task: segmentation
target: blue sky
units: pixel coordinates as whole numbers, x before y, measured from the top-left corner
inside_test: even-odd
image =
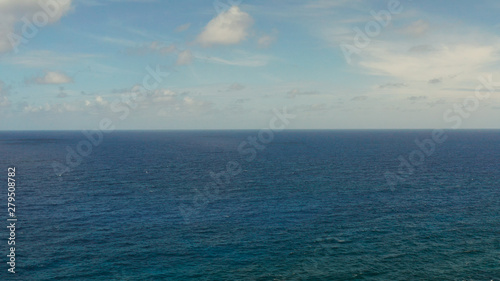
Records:
[[[499,59],[500,55],[500,4],[496,1],[422,1],[398,0],[376,1],[360,0],[268,1],[220,0],[213,1],[97,0],[2,0],[0,4],[0,130],[61,129],[96,129],[103,118],[111,119],[118,129],[258,129],[266,127],[273,115],[273,109],[285,110],[296,116],[287,129],[482,128],[499,128],[500,102],[496,88],[500,89]],[[149,74],[148,67],[167,74],[145,90],[144,81]],[[115,109],[129,107],[126,116]]]

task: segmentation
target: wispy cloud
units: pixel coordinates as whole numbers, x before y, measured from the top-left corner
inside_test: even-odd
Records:
[[[427,99],[427,96],[412,96],[408,98],[409,100],[414,101],[423,100]]]
[[[378,86],[379,89],[396,88],[400,88],[407,87],[409,86],[405,83],[401,83],[401,82],[399,83],[388,83]]]
[[[257,42],[259,47],[262,48],[267,48],[271,45],[276,41],[278,32],[277,29],[273,29],[273,31],[269,34],[262,35],[258,40]]]
[[[241,55],[241,58],[231,59],[226,59],[218,57],[212,56],[198,56],[197,58],[204,61],[212,63],[227,65],[235,66],[252,67],[259,67],[267,65],[271,57],[264,55]]]
[[[407,48],[396,47],[400,44],[392,42],[381,42],[374,46],[365,50],[359,61],[359,65],[369,70],[378,75],[384,75],[407,80],[419,80],[424,81],[445,75],[450,75],[459,72],[466,72],[483,67],[498,59],[498,47],[490,45],[465,44],[449,45],[442,45],[436,48],[435,52],[424,54],[416,55],[400,51]]]
[[[442,82],[442,78],[434,78],[432,79],[431,79],[427,82],[430,84],[437,84]]]
[[[178,32],[182,32],[185,31],[189,29],[191,25],[190,23],[187,23],[179,26],[175,29],[177,33]]]
[[[191,51],[189,50],[185,50],[180,52],[179,51],[178,57],[176,63],[176,65],[187,65],[191,63],[193,59],[193,55]]]
[[[137,42],[132,40],[121,38],[106,36],[91,34],[89,34],[85,35],[92,39],[96,40],[102,43],[112,44],[121,46],[126,47],[132,47],[137,46]]]
[[[306,96],[316,95],[320,94],[316,91],[302,91],[298,89],[292,89],[286,93],[286,97],[291,99],[300,96]]]
[[[135,47],[127,49],[127,53],[132,54],[138,55],[155,54],[165,55],[173,53],[177,51],[177,46],[174,44],[165,44],[161,42],[157,41],[153,41],[153,42],[145,44],[138,46],[135,43]]]
[[[51,68],[65,64],[73,64],[78,61],[83,60],[87,60],[100,57],[100,55],[96,54],[75,53],[69,54],[63,54],[51,51],[45,50],[35,50],[37,51],[32,51],[21,54],[20,55],[0,57],[0,62],[7,64],[20,66],[30,68]]]
[[[235,91],[239,91],[244,89],[246,87],[243,85],[238,83],[234,83],[232,84],[228,87],[226,91],[230,92]]]
[[[366,96],[358,96],[354,97],[350,100],[353,101],[364,101],[368,99],[368,97]]]
[[[6,107],[10,105],[11,104],[9,99],[8,96],[8,89],[3,81],[0,81],[0,107]]]
[[[402,30],[404,33],[415,36],[419,36],[424,34],[429,30],[430,26],[430,24],[429,23],[421,19],[414,22],[413,22]]]

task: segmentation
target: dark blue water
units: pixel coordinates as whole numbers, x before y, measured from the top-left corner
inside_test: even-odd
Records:
[[[5,226],[0,227],[0,247],[3,256],[0,268],[0,280],[371,280],[500,280],[500,131],[446,131],[446,142],[436,144],[430,154],[413,153],[411,165],[410,156],[418,147],[414,141],[431,138],[431,131],[288,131],[277,133],[269,144],[257,143],[258,149],[248,144],[239,145],[249,137],[258,137],[258,131],[199,131],[195,132],[116,132],[104,135],[103,140],[83,157],[65,172],[53,170],[54,161],[66,165],[67,149],[74,150],[85,137],[81,132],[0,132],[0,167],[2,216]],[[16,231],[16,275],[7,273],[7,169],[16,166],[16,211],[18,219]],[[387,172],[397,176],[397,182],[387,181]],[[399,155],[412,166],[400,166]]]

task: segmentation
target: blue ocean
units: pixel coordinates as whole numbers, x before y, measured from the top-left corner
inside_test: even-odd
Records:
[[[133,131],[97,132],[61,131],[0,132],[0,178],[3,185],[0,197],[4,224],[0,229],[0,247],[3,253],[0,280],[218,280],[468,280],[480,281],[500,280],[500,134],[498,130],[453,130],[441,132],[438,139],[431,130],[330,130],[281,131],[271,135],[250,131]],[[9,237],[7,203],[7,169],[15,166],[16,192],[15,274],[8,272]]]

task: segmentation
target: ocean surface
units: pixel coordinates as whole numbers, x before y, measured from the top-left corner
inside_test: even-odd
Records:
[[[282,131],[271,135],[256,131],[152,131],[116,132],[93,135],[94,144],[81,132],[0,132],[0,203],[4,226],[0,226],[0,245],[1,253],[0,280],[218,280],[500,280],[500,131],[488,130],[444,131],[439,143],[433,141],[431,130],[399,131]],[[8,273],[7,167],[16,167],[16,274]]]

